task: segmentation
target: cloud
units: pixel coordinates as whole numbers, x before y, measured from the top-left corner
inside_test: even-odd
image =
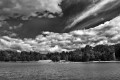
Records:
[[[27,38],[22,40],[22,39],[11,38],[7,36],[4,36],[0,38],[0,49],[12,49],[24,51],[37,51],[43,53],[53,52],[70,51],[83,47],[85,47],[87,45],[95,46],[101,44],[106,45],[104,44],[110,45],[120,43],[120,15],[112,20],[105,22],[105,23],[95,27],[96,28],[92,28],[84,30],[79,30],[73,31],[69,33],[61,33],[47,32],[43,32],[43,34],[42,35],[38,35],[35,39],[27,39]]]
[[[65,30],[73,27],[78,23],[82,21],[92,15],[97,16],[97,14],[101,12],[102,11],[106,11],[110,9],[115,7],[115,6],[120,4],[120,1],[116,0],[100,0],[99,2],[94,5],[91,5],[87,8],[80,14],[79,14],[75,17],[72,19],[70,24],[67,25],[69,26],[66,26]],[[111,5],[111,3],[112,3],[112,4]]]
[[[0,13],[3,17],[4,14],[4,16],[9,15],[13,15],[14,13],[18,13],[24,15],[30,15],[37,11],[41,12],[44,11],[48,11],[54,13],[61,13],[62,11],[59,5],[60,4],[62,0],[0,0]]]

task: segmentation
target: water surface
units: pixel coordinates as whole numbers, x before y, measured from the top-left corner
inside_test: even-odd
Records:
[[[0,65],[0,80],[4,78],[6,79],[4,80],[120,80],[120,64],[118,63],[50,63],[46,64],[40,63],[34,62],[36,63],[5,63],[1,62]]]

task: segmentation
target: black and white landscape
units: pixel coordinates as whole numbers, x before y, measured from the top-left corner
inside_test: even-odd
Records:
[[[0,62],[0,80],[14,80],[72,80],[119,80],[120,78],[118,75],[120,72],[117,72],[120,70],[118,66],[120,66],[119,63],[108,63],[102,64],[105,62],[120,62],[120,0],[0,0]],[[92,62],[101,62],[99,63],[90,63]],[[70,63],[72,62],[80,62],[78,63]],[[79,63],[81,62],[88,62],[86,63]],[[12,70],[9,68],[12,67]],[[25,69],[22,71],[20,70]]]

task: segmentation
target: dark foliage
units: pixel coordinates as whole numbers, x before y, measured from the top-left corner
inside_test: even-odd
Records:
[[[95,61],[105,61],[120,60],[120,44],[117,44],[115,45],[110,46],[106,45],[98,45],[94,47],[92,47],[88,45],[85,48],[77,49],[74,51],[69,52],[65,52],[57,53],[59,52],[44,54],[42,54],[38,52],[28,52],[24,51],[20,52],[8,50],[3,50],[5,51],[1,50],[0,53],[0,61],[7,61],[5,62],[11,61],[15,61],[13,62],[20,61],[31,61],[46,60],[52,60],[53,62],[57,62],[61,60],[69,61],[74,62],[80,62]]]

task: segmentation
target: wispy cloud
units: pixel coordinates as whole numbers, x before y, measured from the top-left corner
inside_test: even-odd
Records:
[[[113,8],[116,4],[120,4],[120,1],[116,0],[102,0],[94,5],[90,5],[89,11],[88,8],[85,10],[80,14],[75,17],[71,23],[72,24],[68,24],[68,27],[67,25],[65,29],[68,29],[74,27],[75,25],[83,20],[88,17],[92,15],[96,15],[104,9],[102,8],[106,9],[103,11],[110,9],[112,7]],[[112,5],[111,6],[106,8],[104,7],[108,5]],[[110,4],[111,2],[112,4],[113,5]]]

